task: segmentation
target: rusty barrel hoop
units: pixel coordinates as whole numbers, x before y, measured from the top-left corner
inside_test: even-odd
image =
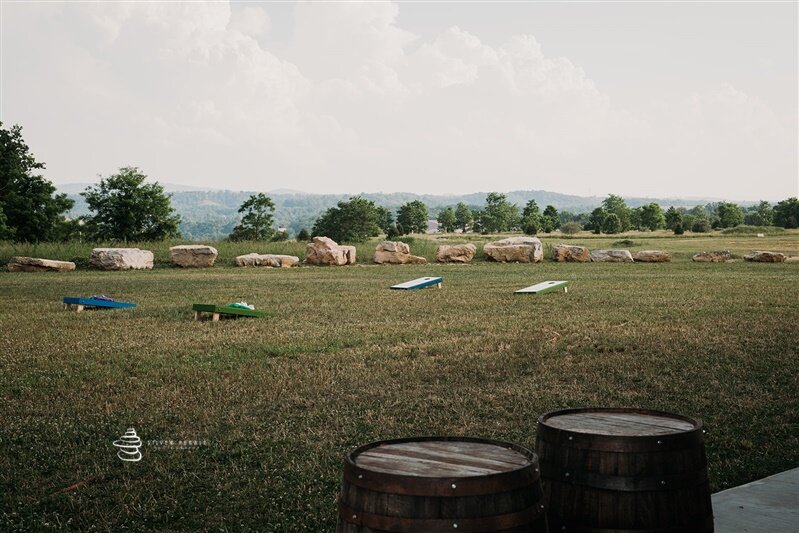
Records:
[[[342,491],[339,500],[339,532],[414,532],[429,531],[488,532],[499,531],[518,532],[527,531],[546,532],[546,524],[537,455],[530,450],[512,443],[471,437],[424,436],[372,442],[354,449],[345,455]],[[416,443],[470,443],[499,447],[516,452],[528,460],[525,465],[495,474],[446,477],[430,477],[377,471],[359,466],[356,459],[364,453],[377,447]],[[491,510],[495,498],[502,499],[503,509],[508,512],[488,513],[484,516],[457,516],[457,507],[467,502]],[[355,490],[363,501],[349,501],[351,492]],[[396,501],[402,502],[405,512],[395,512]],[[512,494],[515,507],[508,508]],[[388,499],[393,499],[394,504],[384,504]],[[526,501],[522,506],[520,498]]]

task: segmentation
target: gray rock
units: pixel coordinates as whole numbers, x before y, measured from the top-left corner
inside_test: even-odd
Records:
[[[496,261],[503,262],[541,262],[543,259],[543,249],[540,239],[533,237],[512,237],[489,243],[484,246],[484,251],[487,256]]]
[[[91,253],[90,265],[103,270],[153,269],[153,264],[154,256],[151,251],[134,248],[94,248]]]
[[[592,262],[627,262],[631,263],[634,261],[631,253],[627,250],[595,250],[590,253]]]
[[[17,271],[34,272],[41,272],[54,271],[58,272],[73,271],[77,268],[73,261],[71,262],[45,259],[41,258],[21,257],[16,256],[11,258],[7,266],[9,272]]]
[[[217,250],[213,247],[205,245],[178,245],[170,248],[171,261],[174,264],[181,267],[205,268],[213,266],[218,254]]]

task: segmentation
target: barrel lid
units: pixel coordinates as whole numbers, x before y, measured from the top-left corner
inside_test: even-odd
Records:
[[[531,463],[530,457],[512,448],[491,442],[479,441],[439,440],[417,440],[404,442],[385,442],[363,451],[352,458],[358,467],[378,472],[421,477],[460,477],[483,476],[516,470]]]
[[[572,432],[586,434],[630,437],[670,435],[691,432],[701,428],[701,422],[686,416],[664,412],[640,409],[618,408],[585,408],[554,411],[544,415],[539,419],[540,423],[553,428]]]
[[[532,451],[511,443],[466,437],[433,436],[409,438],[375,442],[354,449],[345,456],[344,477],[348,483],[369,489],[398,494],[425,496],[465,496],[512,490],[535,483],[539,476],[538,458]]]

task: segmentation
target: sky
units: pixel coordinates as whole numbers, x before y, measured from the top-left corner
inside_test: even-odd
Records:
[[[440,194],[484,191],[545,190],[571,194],[778,200],[799,195],[799,4],[795,2],[255,2],[23,2],[0,0],[0,119],[6,127],[18,123],[35,157],[47,165],[43,175],[57,184],[94,181],[130,164],[160,182],[237,190],[293,189],[316,193],[407,192]]]

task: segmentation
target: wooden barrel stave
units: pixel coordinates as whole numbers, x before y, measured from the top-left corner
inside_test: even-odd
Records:
[[[539,419],[538,447],[550,527],[552,531],[621,532],[640,532],[713,531],[712,514],[701,423],[678,415],[648,411],[613,409],[608,412],[619,414],[605,418],[598,416],[590,423],[569,431],[564,418],[558,422],[562,427],[545,424],[549,417],[568,416],[570,412],[593,412],[587,409],[548,413]],[[630,428],[620,421],[626,413],[641,413],[641,418],[674,416],[675,429],[641,426],[641,435],[626,435]],[[601,434],[602,423],[609,420],[609,435]],[[690,421],[690,429],[679,429]],[[663,434],[646,435],[650,431]]]

